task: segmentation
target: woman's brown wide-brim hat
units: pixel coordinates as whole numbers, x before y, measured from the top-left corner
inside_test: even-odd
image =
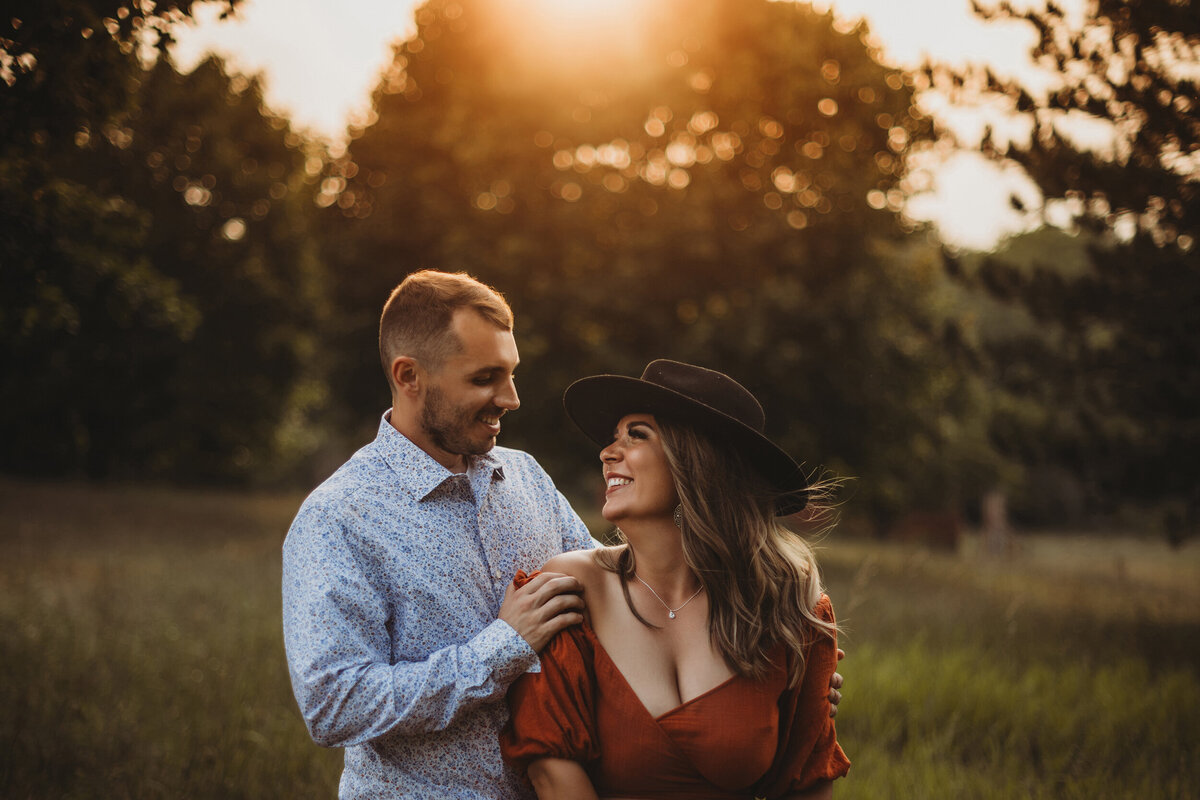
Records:
[[[611,443],[616,425],[623,416],[632,413],[647,413],[690,424],[741,455],[778,492],[777,513],[783,515],[796,513],[806,506],[808,480],[801,466],[763,434],[765,415],[758,400],[735,380],[720,372],[671,360],[659,359],[649,363],[640,378],[616,375],[597,375],[577,380],[566,389],[563,400],[567,414],[591,440],[602,446]]]

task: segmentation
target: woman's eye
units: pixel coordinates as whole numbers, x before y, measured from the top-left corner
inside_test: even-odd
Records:
[[[630,430],[628,435],[632,438],[639,439],[646,439],[647,437],[644,431],[635,428]]]

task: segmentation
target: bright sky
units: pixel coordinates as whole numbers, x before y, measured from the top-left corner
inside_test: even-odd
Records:
[[[355,0],[336,4],[323,0],[242,0],[237,16],[221,22],[212,6],[198,9],[198,24],[177,30],[174,57],[182,70],[192,69],[208,51],[221,54],[232,69],[264,75],[267,103],[276,111],[287,114],[296,124],[333,141],[342,141],[347,121],[365,112],[378,75],[390,59],[392,42],[412,35],[415,0]],[[987,62],[1000,74],[1020,76],[1033,90],[1047,83],[1032,67],[1026,54],[1034,39],[1032,28],[1020,24],[986,25],[971,14],[970,0],[922,0],[918,3],[899,0],[815,0],[818,7],[832,6],[840,16],[866,16],[888,62],[904,66],[919,64],[924,57],[948,63]],[[1010,208],[1006,186],[1037,205],[1037,190],[1011,172],[1005,173],[976,154],[961,151],[940,156],[929,172],[928,191],[909,202],[909,214],[935,222],[945,239],[962,247],[987,249],[1004,235],[1028,228],[1029,223]],[[979,138],[980,115],[935,105],[931,108],[968,143]],[[1076,10],[1083,0],[1060,1],[1060,5]],[[1017,0],[1016,6],[1040,5],[1037,0]],[[591,0],[603,8],[604,0]]]

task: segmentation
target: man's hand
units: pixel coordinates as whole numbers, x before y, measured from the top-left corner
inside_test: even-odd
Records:
[[[500,609],[499,618],[509,624],[535,651],[540,652],[553,636],[568,626],[582,622],[584,602],[580,594],[583,589],[582,583],[572,576],[560,573],[542,572],[531,579],[520,588],[509,585]]]
[[[829,714],[830,718],[836,717],[838,710],[838,705],[843,697],[840,691],[839,691],[843,684],[843,676],[839,673],[835,671],[831,677],[830,682],[830,690],[828,696],[831,706]],[[844,651],[839,648],[837,651],[837,660],[839,661],[846,657]]]

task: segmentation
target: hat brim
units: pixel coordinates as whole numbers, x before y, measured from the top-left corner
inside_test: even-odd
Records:
[[[777,493],[777,513],[782,516],[799,512],[806,506],[808,480],[802,468],[792,457],[757,430],[720,411],[672,389],[637,378],[617,375],[597,375],[575,381],[564,391],[563,402],[566,413],[587,437],[602,447],[612,442],[616,426],[621,418],[630,413],[647,413],[693,425],[742,455]]]

